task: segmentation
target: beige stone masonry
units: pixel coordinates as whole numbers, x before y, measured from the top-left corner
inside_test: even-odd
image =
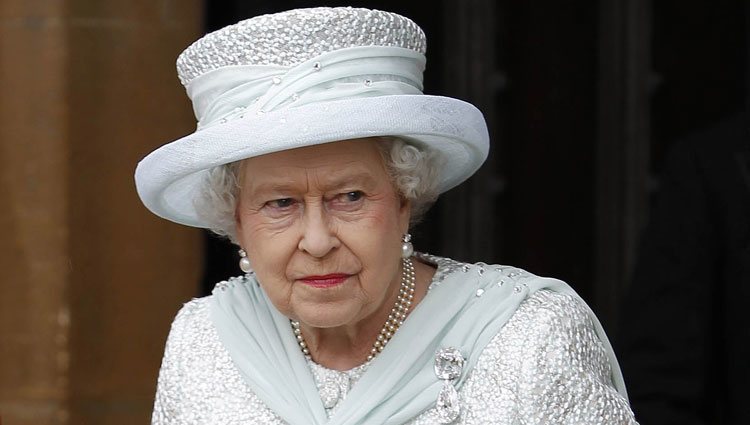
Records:
[[[179,51],[201,35],[202,2],[195,0],[4,0],[0,2],[0,419],[4,424],[131,424],[148,422],[159,363],[169,324],[180,305],[195,294],[201,266],[200,233],[162,220],[147,212],[136,196],[132,175],[137,161],[156,146],[189,132],[195,127],[190,106],[173,68]]]

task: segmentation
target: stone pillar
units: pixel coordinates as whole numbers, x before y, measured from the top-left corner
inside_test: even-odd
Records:
[[[68,346],[69,312],[66,295],[70,274],[68,243],[71,234],[68,225],[68,162],[66,88],[66,33],[62,19],[65,5],[61,2],[30,2],[22,0],[5,0],[0,3],[0,143],[0,290],[0,416],[9,424],[43,424],[64,423],[67,409],[65,404],[70,350]]]
[[[195,126],[189,103],[173,69],[177,53],[200,35],[202,2],[195,0],[75,0],[48,2],[0,1],[0,163],[0,367],[0,418],[7,424],[121,424],[146,423],[150,413],[159,363],[170,321],[182,303],[195,294],[200,268],[200,233],[154,217],[143,208],[134,190],[133,173],[137,160],[157,146],[191,131]]]

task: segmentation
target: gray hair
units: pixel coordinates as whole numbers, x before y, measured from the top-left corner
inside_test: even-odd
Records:
[[[438,197],[439,170],[443,164],[439,155],[429,148],[416,146],[396,137],[378,137],[378,147],[394,187],[402,198],[411,202],[411,224],[417,223]],[[236,232],[236,209],[240,188],[239,183],[243,160],[214,167],[208,171],[204,180],[203,189],[194,202],[197,213],[214,233],[229,238],[232,242],[237,243]]]

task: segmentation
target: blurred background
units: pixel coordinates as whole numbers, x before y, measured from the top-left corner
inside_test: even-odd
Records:
[[[209,293],[214,283],[238,272],[236,249],[200,230],[184,228],[153,216],[140,204],[133,183],[134,166],[151,150],[194,130],[195,120],[173,66],[178,53],[204,33],[248,17],[298,7],[348,5],[384,9],[411,17],[429,36],[424,92],[455,97],[474,103],[485,113],[493,141],[488,162],[470,181],[442,196],[413,234],[416,249],[467,261],[510,264],[567,281],[587,300],[612,337],[616,349],[626,315],[621,314],[628,296],[650,212],[661,190],[666,159],[674,144],[729,118],[739,120],[744,143],[748,45],[748,9],[744,1],[581,0],[577,1],[443,0],[426,3],[397,1],[89,0],[0,0],[0,373],[0,419],[7,424],[147,424],[164,343],[173,315],[186,300]],[[721,423],[732,407],[710,400],[690,423]]]

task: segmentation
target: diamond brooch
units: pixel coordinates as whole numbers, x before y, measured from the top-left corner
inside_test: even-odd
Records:
[[[438,415],[438,419],[441,424],[449,424],[456,420],[459,416],[460,412],[459,395],[454,385],[458,377],[460,377],[464,363],[464,357],[458,349],[452,347],[449,347],[438,350],[435,357],[434,370],[437,377],[443,381],[443,386],[437,398],[436,405],[436,410]]]

